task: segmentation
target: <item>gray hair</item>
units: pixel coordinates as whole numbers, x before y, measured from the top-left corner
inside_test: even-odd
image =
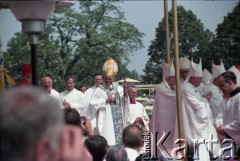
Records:
[[[34,148],[40,139],[45,138],[49,140],[51,149],[55,149],[58,145],[58,139],[63,129],[63,114],[59,106],[58,102],[37,88],[31,87],[18,87],[7,91],[3,92],[0,97],[0,127],[1,149],[1,160],[7,161],[24,160],[32,155]]]
[[[106,161],[128,161],[128,156],[126,151],[123,147],[115,146],[116,147],[111,147],[113,148],[109,149],[106,155]]]

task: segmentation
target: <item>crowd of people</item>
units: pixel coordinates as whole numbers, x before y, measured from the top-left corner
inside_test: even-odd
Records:
[[[173,63],[162,63],[162,71],[163,81],[155,88],[155,97],[153,105],[152,117],[150,119],[143,105],[136,101],[137,90],[135,86],[121,86],[114,81],[119,68],[113,59],[108,59],[103,66],[103,73],[94,74],[94,85],[88,89],[83,84],[79,89],[75,88],[76,81],[73,76],[68,76],[65,80],[66,90],[60,93],[54,90],[52,76],[44,76],[41,80],[41,88],[31,86],[31,82],[28,78],[30,66],[23,67],[29,71],[24,73],[29,83],[20,83],[14,88],[0,94],[0,114],[1,160],[8,161],[34,160],[57,161],[86,161],[90,160],[97,161],[124,161],[147,160],[161,160],[178,159],[183,157],[189,160],[209,161],[213,159],[221,160],[225,158],[236,160],[240,150],[240,89],[239,84],[240,72],[233,67],[226,71],[222,62],[218,65],[212,64],[211,78],[206,78],[202,69],[201,60],[198,64],[183,57],[179,59],[181,82],[181,97],[183,138],[179,138],[177,113],[175,71]],[[178,145],[179,139],[184,142],[184,148]],[[214,145],[208,146],[210,141],[218,141]]]

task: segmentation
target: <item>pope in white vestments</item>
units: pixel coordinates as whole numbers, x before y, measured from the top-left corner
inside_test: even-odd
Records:
[[[165,136],[168,135],[167,139],[164,143],[164,147],[168,150],[172,148],[173,146],[173,142],[174,130],[176,118],[176,92],[174,88],[175,86],[175,72],[173,64],[170,65],[165,63],[162,67],[163,69],[163,82],[156,86],[155,91],[155,96],[153,112],[152,111],[151,125],[152,141],[151,148],[152,146],[152,152],[151,152],[154,157],[159,157],[161,154],[160,149],[158,149],[156,144],[159,139],[165,134]]]
[[[116,62],[112,59],[108,59],[105,63],[103,67],[103,71],[104,75],[103,76],[104,84],[99,86],[94,93],[89,103],[89,110],[93,112],[97,116],[96,123],[97,130],[99,134],[106,138],[107,141],[110,146],[117,145],[121,145],[122,143],[121,138],[121,134],[123,129],[126,124],[126,120],[128,117],[129,110],[127,101],[128,103],[127,97],[125,100],[125,97],[123,93],[123,88],[119,85],[117,83],[113,82],[116,74],[118,70]]]

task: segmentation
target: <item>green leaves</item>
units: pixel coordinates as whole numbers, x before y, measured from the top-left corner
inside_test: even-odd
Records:
[[[178,27],[179,55],[188,57],[197,58],[202,57],[203,55],[200,50],[205,49],[206,42],[210,41],[212,37],[212,33],[208,30],[204,28],[203,24],[201,22],[194,13],[190,10],[186,10],[181,6],[177,6],[178,14]],[[155,84],[160,82],[162,77],[162,69],[161,64],[165,59],[166,55],[165,48],[165,33],[164,18],[159,24],[156,30],[156,34],[155,38],[151,43],[148,50],[148,54],[150,57],[148,62],[145,67],[143,79],[145,83],[150,83]],[[170,50],[170,55],[172,61],[174,57],[173,52],[173,25],[172,11],[169,11],[169,28]]]
[[[111,57],[119,64],[119,72],[118,77],[128,76],[132,75],[135,79],[137,76],[136,72],[129,71],[126,67],[128,61],[128,55],[132,52],[143,47],[142,38],[143,34],[136,29],[133,25],[126,22],[124,14],[116,4],[120,2],[102,1],[79,1],[79,9],[71,8],[57,9],[47,22],[47,26],[44,32],[40,37],[38,45],[38,56],[39,78],[45,75],[52,75],[54,82],[54,86],[58,91],[62,91],[64,88],[64,78],[69,75],[74,75],[77,79],[77,85],[81,84],[92,85],[92,76],[97,72],[101,72],[102,66],[107,59],[107,58]],[[9,42],[8,51],[4,53],[5,61],[5,65],[11,72],[15,79],[19,78],[21,64],[30,63],[30,47],[26,35],[19,33]]]

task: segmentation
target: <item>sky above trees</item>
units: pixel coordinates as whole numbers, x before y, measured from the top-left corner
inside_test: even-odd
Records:
[[[142,70],[143,70],[148,59],[147,52],[150,42],[154,39],[155,35],[155,30],[162,19],[164,15],[163,4],[163,0],[159,0],[155,1],[125,1],[119,4],[124,12],[125,12],[125,16],[128,22],[134,24],[140,31],[145,33],[143,40],[145,47],[132,54],[134,55],[130,57],[131,62],[128,66],[130,70],[136,69],[139,74],[143,74]],[[186,10],[191,9],[197,16],[201,20],[205,27],[213,31],[216,29],[217,25],[222,22],[224,15],[225,17],[229,11],[230,13],[236,4],[237,0],[213,1],[181,1],[177,1],[177,5],[182,5]],[[12,38],[15,32],[21,31],[21,24],[13,16],[10,11],[6,10],[0,10],[0,32],[2,45],[2,49],[5,51],[7,42]],[[168,8],[170,11],[171,7],[171,1],[169,1]]]

